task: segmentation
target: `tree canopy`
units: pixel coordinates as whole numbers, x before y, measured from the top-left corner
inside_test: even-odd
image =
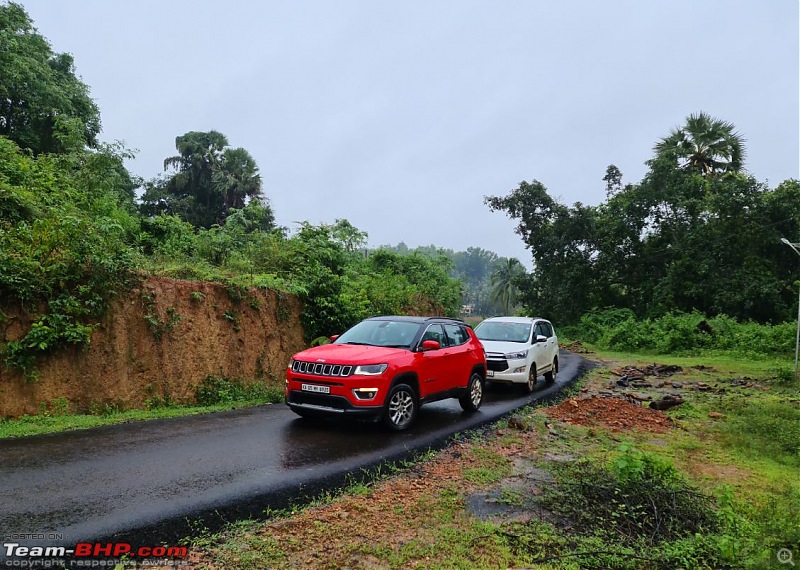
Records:
[[[178,154],[164,160],[165,171],[172,170],[167,177],[153,180],[147,183],[142,198],[142,212],[146,215],[166,213],[175,215],[196,227],[206,228],[223,223],[233,209],[243,209],[250,199],[260,200],[270,224],[274,221],[271,209],[262,192],[262,181],[257,164],[245,148],[230,148],[227,138],[217,131],[202,132],[192,131],[177,137],[175,143]]]
[[[35,155],[42,153],[61,153],[87,146],[95,147],[100,129],[100,115],[98,107],[90,97],[88,86],[76,77],[73,58],[70,54],[53,52],[49,43],[33,26],[32,22],[22,6],[13,2],[6,5],[0,4],[0,93],[0,133]]]
[[[512,310],[516,305],[519,293],[518,285],[526,274],[525,270],[520,261],[514,258],[510,258],[501,263],[497,264],[496,268],[491,277],[492,291],[492,300],[500,305],[503,309],[503,315],[512,315]]]
[[[670,134],[658,142],[654,148],[657,155],[678,161],[679,167],[692,169],[703,175],[725,172],[737,172],[742,169],[745,156],[744,138],[736,132],[733,124],[710,116],[704,112],[688,115],[684,126],[672,130]]]
[[[503,211],[518,222],[516,230],[533,254],[534,270],[521,284],[521,295],[525,306],[566,323],[576,322],[581,315],[595,308],[614,307],[630,309],[639,317],[655,317],[674,311],[700,311],[710,315],[725,314],[743,320],[778,322],[790,319],[797,292],[790,283],[796,261],[780,242],[782,236],[800,236],[800,183],[789,179],[773,190],[740,170],[744,149],[731,124],[701,114],[690,116],[686,129],[675,131],[655,146],[656,155],[648,162],[649,170],[639,184],[622,184],[622,173],[612,164],[604,177],[607,199],[597,206],[565,205],[552,197],[540,181],[523,182],[506,196],[486,196],[485,203],[494,211]]]

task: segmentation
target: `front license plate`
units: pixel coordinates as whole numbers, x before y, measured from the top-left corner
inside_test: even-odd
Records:
[[[325,386],[306,384],[302,384],[300,388],[304,391],[308,391],[312,392],[330,394],[330,386]]]
[[[490,370],[486,372],[486,376],[489,377],[493,377],[494,373],[494,372]]]

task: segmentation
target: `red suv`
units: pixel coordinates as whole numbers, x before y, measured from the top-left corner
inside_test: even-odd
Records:
[[[485,354],[482,345],[473,332],[462,320],[437,317],[380,316],[364,320],[333,340],[331,344],[311,348],[295,354],[288,365],[286,375],[286,401],[290,408],[300,416],[357,416],[383,422],[392,431],[403,431],[414,422],[420,405],[445,398],[458,398],[464,411],[476,411],[482,403],[486,371]]]

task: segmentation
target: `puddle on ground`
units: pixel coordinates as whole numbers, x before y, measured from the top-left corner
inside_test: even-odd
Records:
[[[486,492],[472,494],[467,497],[466,509],[473,516],[482,520],[492,520],[496,522],[526,522],[534,518],[553,520],[554,515],[543,508],[537,498],[549,487],[555,484],[552,475],[544,469],[535,466],[528,461],[515,459],[515,474],[505,479],[496,487]]]

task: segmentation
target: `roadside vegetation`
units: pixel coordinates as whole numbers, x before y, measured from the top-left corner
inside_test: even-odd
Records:
[[[196,405],[182,405],[161,397],[153,397],[145,401],[142,409],[124,410],[113,404],[96,404],[84,413],[76,413],[66,397],[40,403],[39,413],[35,415],[25,415],[13,419],[0,417],[0,439],[47,434],[131,422],[211,413],[253,406],[284,402],[284,390],[262,383],[247,383],[242,380],[209,375],[195,390]]]
[[[638,319],[630,309],[616,309],[595,310],[583,315],[577,324],[561,328],[559,332],[564,337],[589,343],[603,350],[660,354],[691,355],[695,354],[718,355],[759,360],[781,358],[794,353],[797,323],[790,322],[773,325],[751,322],[740,322],[725,315],[709,317],[696,311],[689,313],[672,312],[655,318]]]
[[[485,203],[494,211],[503,212],[518,223],[516,230],[532,254],[534,269],[518,282],[519,303],[563,324],[574,324],[592,310],[608,308],[628,309],[639,319],[654,319],[673,312],[728,316],[740,322],[777,323],[791,321],[796,316],[798,256],[780,240],[800,241],[800,182],[789,178],[772,189],[746,170],[744,140],[732,124],[702,113],[689,115],[683,124],[655,143],[646,173],[640,182],[624,183],[622,172],[612,163],[603,177],[606,198],[596,205],[563,204],[539,181],[524,182],[505,196],[486,196]]]

